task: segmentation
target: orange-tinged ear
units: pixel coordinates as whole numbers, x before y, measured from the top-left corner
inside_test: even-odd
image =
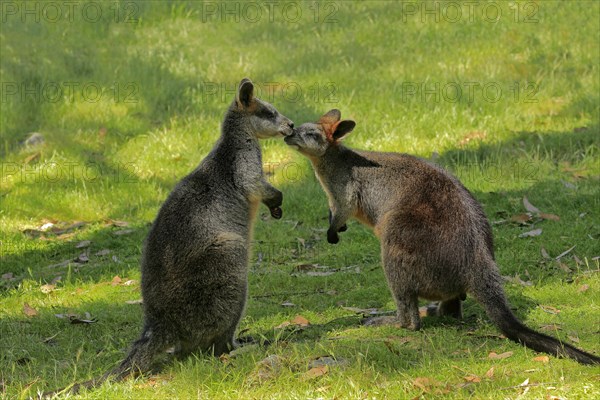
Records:
[[[333,135],[341,118],[341,112],[337,109],[333,109],[328,112],[322,116],[320,118],[318,122],[322,127],[328,139],[331,141],[333,140]]]

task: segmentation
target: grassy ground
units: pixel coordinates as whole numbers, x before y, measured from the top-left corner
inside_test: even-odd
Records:
[[[141,306],[126,302],[139,299],[139,260],[142,242],[158,209],[176,181],[195,167],[218,137],[220,121],[236,83],[246,75],[260,85],[262,96],[297,123],[313,120],[333,106],[359,124],[346,143],[359,148],[408,152],[432,159],[454,172],[482,203],[494,227],[498,260],[512,306],[527,325],[600,354],[600,251],[599,56],[600,3],[587,1],[563,3],[552,1],[453,3],[379,2],[274,3],[273,14],[242,3],[160,2],[83,2],[51,9],[44,2],[2,2],[0,150],[1,162],[0,394],[17,399],[95,376],[115,365],[140,331]],[[273,183],[284,192],[284,219],[273,221],[264,208],[256,225],[248,307],[240,328],[241,334],[272,341],[269,347],[250,346],[223,360],[200,356],[171,364],[160,375],[114,384],[80,395],[84,398],[276,398],[476,398],[587,399],[600,396],[600,369],[537,354],[500,337],[478,305],[468,298],[464,321],[426,317],[422,332],[360,326],[361,315],[346,307],[392,311],[393,305],[380,267],[378,242],[368,230],[353,221],[337,246],[326,244],[327,202],[306,161],[277,140],[263,142],[265,167]],[[558,217],[525,219],[524,196],[541,211]],[[28,147],[22,143],[33,130],[43,134],[45,143]],[[299,315],[311,325],[277,327]],[[98,322],[73,324],[67,314]],[[518,237],[539,227],[540,236]],[[489,358],[492,351],[507,358]],[[41,225],[55,224],[43,233]]]

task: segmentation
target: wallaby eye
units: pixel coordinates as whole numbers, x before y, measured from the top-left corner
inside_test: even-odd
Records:
[[[272,120],[276,118],[276,112],[272,110],[265,108],[261,111],[260,116],[262,117],[260,118]]]

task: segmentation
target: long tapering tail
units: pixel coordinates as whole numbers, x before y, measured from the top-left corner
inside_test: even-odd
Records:
[[[571,358],[582,364],[592,365],[596,364],[600,364],[600,357],[587,353],[557,339],[535,331],[527,327],[518,320],[512,312],[508,303],[498,276],[493,276],[489,279],[485,279],[485,285],[477,284],[478,288],[471,293],[478,302],[482,304],[491,320],[495,323],[504,335],[511,340],[520,343],[533,350],[547,353],[555,356]]]

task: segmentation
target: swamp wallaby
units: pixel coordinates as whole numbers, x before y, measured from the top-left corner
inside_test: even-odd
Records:
[[[494,259],[492,231],[480,204],[459,181],[441,168],[407,154],[354,151],[340,144],[339,140],[354,129],[355,121],[340,120],[340,111],[333,109],[323,116],[315,123],[305,123],[283,140],[310,159],[316,175],[328,197],[330,210],[330,223],[327,233],[328,243],[339,242],[338,232],[343,231],[348,218],[353,217],[373,228],[381,243],[382,261],[386,278],[397,307],[397,316],[372,318],[370,324],[394,323],[414,331],[420,328],[418,297],[441,302],[436,310],[439,315],[462,316],[461,301],[469,294],[482,304],[491,319],[509,339],[519,342],[532,349],[558,356],[569,357],[583,364],[599,364],[600,358],[577,349],[570,345],[527,328],[512,313],[503,290],[502,279]]]
[[[267,138],[292,134],[293,122],[278,112],[272,105],[254,97],[254,85],[248,78],[240,82],[236,97],[226,112],[222,126],[221,136],[212,150],[196,169],[179,182],[163,204],[146,239],[141,263],[144,324],[140,339],[134,342],[128,355],[120,365],[99,379],[72,387],[71,394],[80,388],[96,386],[108,379],[120,380],[129,375],[149,371],[154,359],[173,347],[176,357],[184,357],[193,352],[206,352],[217,356],[236,347],[234,333],[244,311],[247,293],[247,270],[254,218],[261,201],[266,205],[274,218],[281,218],[282,193],[267,182],[263,175],[259,138]]]

